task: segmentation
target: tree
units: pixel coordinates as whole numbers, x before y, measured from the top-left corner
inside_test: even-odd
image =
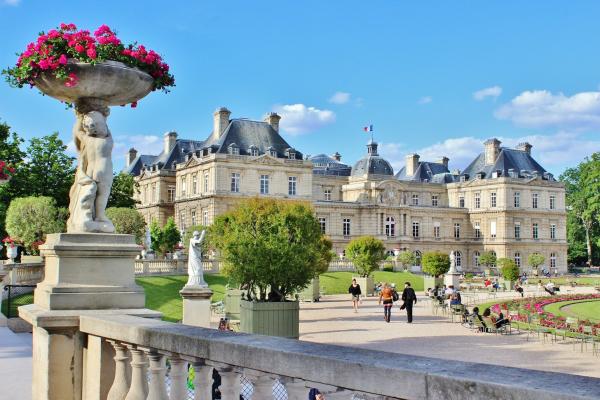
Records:
[[[122,172],[114,176],[110,196],[108,202],[108,207],[131,208],[135,208],[135,206],[138,202],[134,198],[134,194],[139,193],[139,185],[135,180],[133,176]]]
[[[506,258],[499,258],[496,262],[499,267],[503,277],[505,279],[508,281],[517,281],[520,275],[520,271],[519,268],[513,260]]]
[[[588,264],[592,266],[594,249],[597,241],[594,237],[594,230],[600,222],[600,153],[594,153],[591,157],[587,158],[576,167],[567,169],[559,178],[565,184],[567,208],[568,214],[574,216],[584,230]],[[577,238],[574,236],[568,235],[570,247],[573,243],[570,241]]]
[[[21,166],[22,166],[25,154],[19,147],[24,142],[15,131],[11,132],[10,126],[5,123],[0,123],[0,159],[16,169],[15,174],[9,182],[0,186],[0,235],[4,238],[6,212],[11,200],[22,195],[22,191],[26,186],[23,179],[25,175]]]
[[[364,236],[352,240],[348,245],[346,249],[346,255],[353,263],[357,273],[361,276],[366,277],[372,274],[373,271],[377,270],[379,266],[379,262],[385,259],[385,247],[382,241],[370,236]]]
[[[48,196],[54,198],[59,207],[68,207],[69,203],[69,192],[74,180],[74,158],[66,154],[67,146],[58,137],[58,132],[53,134],[30,140],[30,144],[27,149],[27,155],[28,161],[24,166],[27,176],[26,175],[27,194],[31,196]]]
[[[145,238],[145,227],[146,225],[143,217],[136,209],[121,207],[111,207],[106,209],[106,213],[108,217],[113,223],[115,227],[116,233],[123,234],[130,234],[135,236],[136,243],[142,244]]]
[[[487,251],[485,252],[484,252],[480,255],[479,260],[480,264],[488,268],[492,267],[492,266],[496,265],[497,261],[497,258],[495,253],[491,251]]]
[[[310,206],[304,203],[255,198],[241,202],[236,208],[217,217],[210,229],[211,241],[220,252],[220,256],[225,264],[223,271],[231,280],[239,283],[245,288],[248,299],[254,298],[256,292],[260,301],[285,301],[286,297],[305,288],[313,278],[317,276],[331,257],[331,242],[323,239],[319,224]]]
[[[450,268],[450,258],[448,254],[436,251],[432,252],[425,252],[422,257],[422,268],[423,272],[431,276],[436,277],[440,276],[448,272]]]
[[[545,260],[544,256],[538,253],[533,253],[528,256],[528,264],[536,271],[538,267],[543,264]]]
[[[164,256],[167,253],[173,251],[175,247],[181,239],[180,233],[172,217],[169,217],[166,224],[162,229],[154,219],[150,226],[151,246],[153,251]]]
[[[6,229],[11,238],[24,244],[28,251],[34,250],[33,242],[45,241],[46,234],[55,233],[64,232],[65,229],[67,210],[56,207],[55,199],[48,197],[26,197],[14,199],[8,208],[6,219]]]
[[[411,266],[415,265],[416,262],[416,258],[413,252],[407,250],[398,254],[397,259],[398,262],[400,263],[404,270],[406,270]]]
[[[201,247],[202,247],[202,254],[204,254],[211,249],[210,242],[210,228],[203,225],[195,225],[185,229],[186,230],[182,240],[183,246],[188,250],[190,239],[192,238],[194,230],[200,233],[204,230],[206,230],[205,237]]]

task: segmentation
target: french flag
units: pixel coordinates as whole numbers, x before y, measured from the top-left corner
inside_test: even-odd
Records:
[[[363,128],[364,132],[373,132],[373,125],[368,125],[370,126],[366,126]]]

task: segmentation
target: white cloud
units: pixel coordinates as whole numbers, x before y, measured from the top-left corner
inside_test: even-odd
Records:
[[[334,95],[329,98],[329,102],[335,104],[345,104],[349,102],[351,98],[351,94],[346,92],[341,92],[337,91],[339,92],[334,93]]]
[[[114,138],[113,161],[119,158],[124,159],[125,155],[129,149],[133,147],[138,151],[138,155],[141,154],[158,155],[163,149],[163,137],[156,135],[119,135]]]
[[[472,137],[461,137],[457,138],[450,138],[426,147],[416,150],[422,161],[438,161],[444,156],[448,157],[453,168],[457,168],[464,169],[483,149],[483,139]]]
[[[481,101],[488,97],[490,97],[494,98],[494,100],[501,95],[502,91],[501,87],[496,85],[496,86],[485,88],[474,92],[473,94],[473,98],[478,101]]]
[[[2,4],[10,6],[18,6],[20,4],[21,0],[3,0],[2,3]]]
[[[288,105],[277,105],[273,107],[274,111],[278,113],[281,117],[280,127],[289,134],[296,135],[310,132],[321,128],[335,122],[335,112],[328,110],[322,110],[302,104],[292,104]]]
[[[433,99],[431,96],[424,96],[419,99],[417,103],[422,105],[430,103],[434,100]]]
[[[407,152],[403,143],[387,143],[383,142],[378,147],[378,153],[384,158],[389,161],[393,168],[395,172],[404,166],[404,157]]]
[[[494,114],[496,118],[511,121],[515,124],[520,126],[541,128],[550,127],[572,131],[581,130],[600,129],[600,92],[585,92],[577,93],[571,96],[567,96],[562,93],[554,94],[546,90],[537,90],[533,91],[525,91],[506,104],[497,109]]]

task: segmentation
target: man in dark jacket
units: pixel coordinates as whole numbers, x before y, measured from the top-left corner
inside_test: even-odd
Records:
[[[411,286],[410,282],[405,282],[405,288],[403,291],[402,296],[403,304],[401,308],[407,310],[407,315],[408,323],[412,323],[412,313],[413,305],[417,303],[417,298],[414,290]]]

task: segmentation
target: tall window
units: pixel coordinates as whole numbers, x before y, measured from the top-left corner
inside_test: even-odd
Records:
[[[171,186],[173,185],[169,186],[168,186],[167,190],[168,200],[170,202],[174,202],[175,198],[175,186]]]
[[[209,175],[208,173],[204,173],[204,184],[203,182],[204,189],[204,193],[208,193],[209,189]]]
[[[209,214],[208,210],[204,210],[203,213],[203,224],[204,226],[208,226],[209,224]]]
[[[460,238],[460,223],[455,223],[454,226],[454,237],[456,238]]]
[[[260,178],[260,194],[268,194],[269,192],[269,175],[261,175]]]
[[[192,194],[196,195],[198,193],[197,188],[197,174],[193,174],[192,177]]]
[[[474,196],[474,208],[480,208],[481,206],[481,202],[480,193],[475,193]]]
[[[480,260],[479,262],[480,255],[479,251],[475,251],[473,254],[473,258],[474,266],[476,267],[480,267]]]
[[[184,177],[181,177],[181,195],[184,199],[186,197],[187,187],[186,189],[187,183],[186,176],[182,176]]]
[[[550,238],[552,239],[556,239],[556,224],[551,224],[550,227]]]
[[[151,189],[151,203],[155,203],[156,201],[156,185],[157,184],[153,183]]]
[[[240,174],[238,173],[231,173],[231,192],[239,193],[240,189]]]
[[[490,237],[492,238],[496,238],[496,222],[497,221],[493,220],[491,221],[490,222]]]
[[[459,207],[464,208],[465,206],[465,199],[464,194],[460,194],[459,197]]]
[[[476,238],[481,238],[481,229],[480,222],[478,221],[474,223],[474,227],[475,235]]]
[[[343,236],[350,236],[351,232],[351,219],[349,218],[344,218],[343,221]]]
[[[537,239],[539,238],[539,234],[538,223],[533,223],[532,226],[532,233],[533,239]]]
[[[418,238],[419,236],[419,222],[413,222],[412,225],[412,235],[414,238]]]
[[[551,209],[555,209],[556,207],[556,196],[554,195],[550,195],[549,200],[549,208]]]
[[[557,258],[556,253],[552,252],[554,253],[550,253],[550,268],[554,269],[555,267],[556,269],[556,260]]]
[[[195,226],[196,224],[196,212],[197,211],[193,210],[191,212],[191,222],[192,226]]]
[[[327,201],[331,201],[331,189],[325,189],[324,192],[324,199]]]
[[[497,196],[496,192],[492,192],[490,195],[490,207],[495,208],[497,205]]]
[[[539,195],[537,193],[533,193],[532,196],[532,208],[537,209],[538,207],[538,199]]]
[[[297,182],[297,177],[293,176],[289,176],[291,177],[288,177],[288,195],[293,196],[297,195],[296,194]]]
[[[521,266],[521,256],[520,252],[515,252],[514,257],[514,261],[517,267],[520,268]]]
[[[326,218],[322,217],[319,217],[319,222],[321,233],[324,234],[326,233]]]
[[[438,222],[434,222],[434,229],[433,234],[434,232],[434,238],[440,238],[440,223]]]
[[[419,205],[419,195],[417,194],[412,194],[412,205]]]
[[[520,222],[515,222],[514,227],[514,235],[515,239],[520,239],[521,237],[521,227]]]
[[[417,249],[414,253],[415,259],[415,266],[421,266],[422,256],[421,252],[418,250]]]
[[[455,266],[457,267],[461,267],[462,265],[462,255],[460,251],[455,251],[454,256],[455,254]]]
[[[387,237],[394,237],[395,235],[395,219],[392,217],[387,217],[386,219],[385,228],[385,232]]]
[[[431,199],[432,206],[437,207],[438,205],[438,195],[433,195],[432,194]]]
[[[519,208],[520,206],[520,192],[514,192],[513,198],[514,202],[514,206],[515,208]]]

